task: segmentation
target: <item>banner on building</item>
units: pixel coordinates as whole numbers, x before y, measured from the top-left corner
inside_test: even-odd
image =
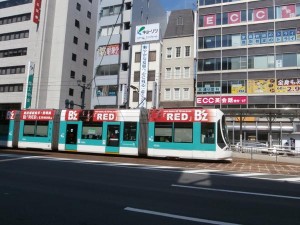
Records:
[[[141,47],[141,58],[140,73],[140,77],[139,96],[139,107],[142,108],[146,108],[147,104],[147,94],[148,78],[149,56],[149,51],[150,45],[148,44],[143,44]]]
[[[141,42],[156,41],[160,39],[160,24],[158,23],[154,24],[149,24],[145,25],[137,26],[136,27],[135,41],[136,43]]]
[[[33,18],[33,22],[37,24],[39,23],[40,19],[41,8],[41,4],[42,0],[35,0],[34,7]]]
[[[233,24],[240,23],[241,21],[241,12],[239,11],[235,12],[229,12],[228,15],[228,24]]]
[[[296,6],[295,4],[291,4],[291,5],[282,6],[281,9],[281,17],[284,18],[291,18],[296,16]]]
[[[32,96],[33,82],[34,74],[35,64],[33,62],[29,62],[28,65],[27,81],[27,85],[25,97],[25,101],[24,108],[27,109],[31,107]]]
[[[225,105],[233,105],[242,104],[246,104],[248,103],[248,99],[247,96],[208,96],[202,97],[198,96],[197,99],[197,105],[216,105],[220,104]]]
[[[120,44],[112,44],[114,45],[103,46],[99,46],[97,50],[99,56],[104,56],[119,55],[120,53]]]

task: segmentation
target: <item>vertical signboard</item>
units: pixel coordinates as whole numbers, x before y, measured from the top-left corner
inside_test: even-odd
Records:
[[[38,24],[40,20],[41,4],[42,0],[35,0],[34,7],[33,18],[33,22],[37,24]]]
[[[139,97],[139,107],[142,108],[146,108],[147,104],[147,92],[148,74],[148,64],[149,52],[150,44],[142,44],[141,49],[141,57],[140,74],[140,78]]]
[[[30,62],[28,63],[27,86],[25,98],[25,101],[24,108],[27,109],[31,107],[32,94],[33,84],[34,73],[35,65],[33,62]]]

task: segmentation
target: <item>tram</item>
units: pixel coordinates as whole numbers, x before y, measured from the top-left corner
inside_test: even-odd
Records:
[[[190,159],[201,159],[216,160],[231,159],[232,155],[228,139],[224,114],[219,109],[182,108],[178,109],[111,109],[77,110],[68,109],[64,110],[35,109],[1,112],[0,123],[0,147],[28,149],[39,149],[53,151],[67,151],[88,153],[113,154],[136,156],[161,157],[170,157]]]

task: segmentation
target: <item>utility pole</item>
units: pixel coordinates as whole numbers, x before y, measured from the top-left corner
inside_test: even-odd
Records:
[[[81,81],[82,80],[77,80],[77,85],[82,88],[82,94],[81,98],[82,96],[81,106],[80,104],[81,109],[84,109],[85,107],[85,93],[88,88],[89,90],[91,85],[89,84],[87,84]]]

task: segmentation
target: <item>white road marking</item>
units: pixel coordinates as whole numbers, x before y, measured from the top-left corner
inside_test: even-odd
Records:
[[[38,156],[29,156],[27,157],[22,157],[16,158],[4,159],[0,160],[0,164],[2,162],[14,161],[26,159],[39,158]]]
[[[182,220],[191,221],[201,223],[211,224],[220,225],[240,225],[238,224],[230,223],[226,222],[210,220],[198,218],[182,216],[173,214],[159,212],[142,209],[127,207],[123,210],[130,211],[140,213],[148,214],[153,215],[165,217],[177,219]]]
[[[203,190],[211,191],[222,192],[233,193],[240,194],[251,195],[262,196],[269,197],[284,198],[289,199],[300,200],[300,197],[292,196],[279,195],[269,194],[260,193],[254,192],[250,192],[238,191],[223,189],[208,188],[200,187],[190,186],[180,185],[172,184],[171,186],[175,187],[184,188],[194,189]]]

